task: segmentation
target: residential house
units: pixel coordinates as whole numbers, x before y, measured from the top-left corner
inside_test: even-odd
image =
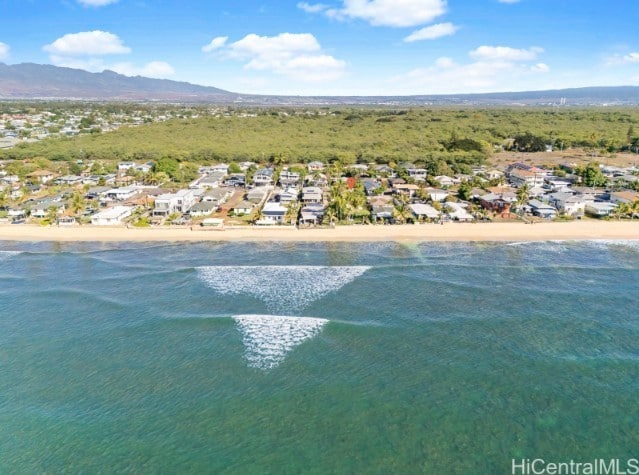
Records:
[[[625,190],[627,191],[619,191],[610,193],[610,201],[615,204],[622,203],[631,203],[635,201],[639,200],[639,193],[632,191]]]
[[[176,213],[187,213],[195,203],[195,198],[192,190],[188,189],[182,189],[184,190],[179,190],[175,193],[166,194],[158,196],[155,201],[155,207],[153,211],[153,216],[167,216]]]
[[[597,217],[602,217],[609,216],[615,209],[617,205],[613,203],[609,202],[592,202],[586,204],[585,208],[585,212],[590,215]]]
[[[64,213],[66,209],[66,203],[58,201],[47,200],[43,202],[39,203],[32,207],[30,213],[32,217],[37,218],[44,218],[48,216],[50,208],[55,208],[57,216]]]
[[[233,174],[224,181],[225,186],[232,186],[237,187],[239,186],[244,187],[246,184],[246,178],[244,174]]]
[[[252,203],[259,204],[266,200],[271,191],[270,188],[264,187],[259,187],[251,189],[246,196],[247,201]]]
[[[133,208],[125,206],[114,206],[114,207],[106,209],[91,216],[91,224],[96,225],[120,225],[124,220],[132,215]]]
[[[403,184],[399,183],[393,185],[392,190],[394,194],[398,194],[406,196],[409,198],[413,198],[416,194],[419,189],[419,186],[412,184]]]
[[[123,173],[131,169],[135,168],[136,164],[135,162],[129,161],[122,161],[124,162],[119,162],[117,166],[117,169],[119,173]]]
[[[122,187],[120,188],[113,188],[103,194],[106,201],[125,201],[131,198],[138,193],[138,188],[134,187]]]
[[[192,217],[201,217],[210,216],[213,212],[217,210],[218,206],[217,202],[209,201],[203,201],[194,204],[190,209],[188,214]]]
[[[528,206],[529,206],[533,215],[546,219],[552,219],[556,217],[557,213],[557,209],[550,205],[546,203],[540,201],[536,199],[533,199],[528,202]]]
[[[278,198],[279,202],[285,204],[290,203],[297,200],[299,196],[299,191],[295,188],[290,187],[285,190],[280,191],[278,194]]]
[[[434,208],[430,205],[421,203],[409,204],[412,214],[418,219],[432,220],[436,220],[440,218],[441,213]]]
[[[247,215],[251,213],[255,205],[251,202],[247,201],[244,201],[239,203],[233,207],[233,211],[235,215]]]
[[[468,212],[467,208],[467,204],[454,202],[446,203],[447,212],[451,219],[462,222],[470,222],[475,220],[474,216]]]
[[[416,181],[420,181],[422,182],[426,181],[427,174],[427,170],[422,168],[408,168],[407,171],[408,175]]]
[[[270,168],[264,168],[255,172],[253,179],[253,184],[258,187],[262,186],[266,186],[273,185],[273,180],[274,170]]]
[[[322,205],[318,203],[313,203],[315,204],[310,204],[303,207],[300,212],[299,223],[302,225],[315,225],[320,223],[327,209]]]
[[[297,186],[300,182],[300,174],[296,172],[292,172],[289,170],[282,170],[279,176],[279,181],[282,186]]]
[[[215,189],[207,190],[201,197],[201,202],[209,202],[214,203],[217,207],[225,203],[233,194],[231,190],[223,188],[217,188]]]
[[[442,202],[446,200],[448,198],[449,194],[447,191],[439,189],[432,188],[428,188],[427,190],[426,188],[426,193],[428,193],[432,201]]]
[[[445,187],[449,187],[455,185],[456,181],[452,178],[444,175],[440,175],[433,178],[439,183],[440,186]]]
[[[41,184],[45,184],[58,177],[59,175],[55,173],[48,170],[37,170],[33,172],[26,175],[26,179],[27,178],[33,181]]]
[[[509,179],[513,186],[518,187],[526,185],[530,188],[539,187],[543,187],[546,174],[544,173],[531,170],[513,169],[509,175]]]
[[[262,210],[262,219],[256,224],[260,224],[260,221],[270,224],[276,223],[277,224],[281,224],[284,222],[285,216],[287,212],[287,208],[276,202],[268,201],[264,206]]]
[[[318,187],[304,187],[302,190],[302,201],[304,204],[321,203],[323,202],[323,194],[322,190]]]
[[[307,164],[308,171],[311,173],[320,172],[324,170],[325,166],[323,162],[317,161],[312,161]]]

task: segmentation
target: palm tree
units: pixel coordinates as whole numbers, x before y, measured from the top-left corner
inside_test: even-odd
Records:
[[[528,184],[524,183],[517,191],[517,195],[516,204],[519,212],[522,208],[523,210],[523,205],[529,201],[530,197],[530,188]]]

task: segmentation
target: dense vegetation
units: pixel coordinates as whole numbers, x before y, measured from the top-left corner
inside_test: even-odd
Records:
[[[470,164],[480,163],[496,150],[503,148],[535,151],[550,143],[557,148],[582,147],[605,152],[612,152],[638,146],[639,140],[634,131],[639,129],[639,111],[631,108],[612,109],[604,108],[581,109],[451,108],[397,110],[379,109],[291,109],[229,110],[214,115],[209,111],[195,112],[201,117],[176,119],[137,127],[123,127],[116,131],[103,134],[82,134],[78,137],[45,140],[37,143],[21,144],[14,148],[0,152],[0,159],[46,158],[73,162],[77,160],[130,160],[145,161],[169,158],[182,162],[200,163],[250,160],[259,162],[290,163],[317,160],[328,162],[339,160],[342,164],[375,162],[384,163],[409,161],[432,166],[437,163],[450,166],[454,171],[461,171]]]

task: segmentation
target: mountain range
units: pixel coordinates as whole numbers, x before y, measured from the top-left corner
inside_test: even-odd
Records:
[[[0,100],[33,99],[116,101],[139,101],[263,105],[394,105],[398,106],[429,105],[633,105],[639,104],[639,86],[591,87],[538,91],[467,94],[397,96],[273,96],[235,93],[216,88],[169,80],[125,76],[109,70],[97,74],[78,69],[28,63],[9,65],[0,63]]]

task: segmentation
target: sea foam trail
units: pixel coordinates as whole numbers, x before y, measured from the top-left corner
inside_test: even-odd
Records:
[[[285,358],[288,352],[305,341],[317,335],[328,321],[324,319],[316,318],[264,315],[239,315],[233,317],[241,331],[246,351],[245,356],[249,367],[267,370],[277,367]]]
[[[339,289],[367,271],[371,267],[361,266],[210,266],[198,268],[198,273],[201,279],[209,286],[222,294],[251,295],[263,301],[271,312],[278,313],[283,312],[292,313],[302,309],[331,292]]]

